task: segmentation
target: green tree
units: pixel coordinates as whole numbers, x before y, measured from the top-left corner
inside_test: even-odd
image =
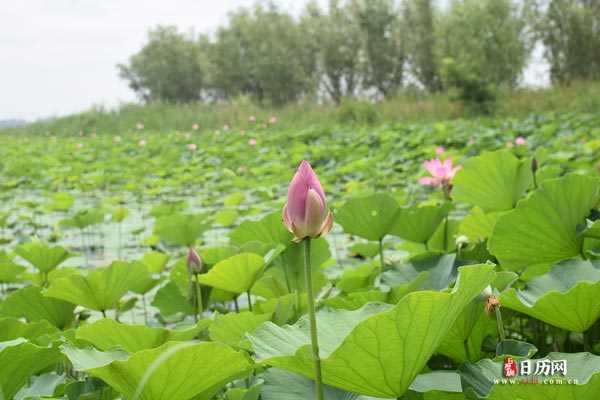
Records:
[[[353,97],[360,86],[361,70],[361,49],[362,39],[360,26],[349,10],[348,3],[342,3],[338,0],[330,0],[327,11],[323,11],[315,1],[309,3],[302,18],[301,25],[310,41],[317,55],[317,62],[319,82],[332,100],[339,104],[344,97]]]
[[[129,86],[143,101],[188,102],[201,99],[203,90],[207,88],[206,75],[207,66],[206,54],[199,42],[206,39],[195,40],[192,36],[186,36],[178,32],[177,28],[172,26],[160,26],[149,31],[148,41],[139,52],[131,56],[127,64],[117,65],[120,77],[128,82]]]
[[[600,2],[595,0],[551,0],[534,2],[536,9],[536,30],[545,47],[545,57],[550,65],[550,75],[553,82],[565,83],[576,80],[600,79]]]
[[[241,95],[249,95],[261,102],[268,102],[272,104],[281,104],[299,99],[314,92],[315,59],[310,47],[305,46],[303,35],[298,23],[288,14],[279,10],[273,3],[266,6],[258,5],[251,9],[243,8],[231,14],[227,25],[218,30],[211,54],[214,85],[224,98],[229,98]]]
[[[353,7],[355,16],[359,21],[363,38],[365,68],[363,80],[366,88],[373,88],[381,95],[385,97],[395,94],[402,85],[404,76],[404,69],[406,61],[406,47],[402,22],[399,13],[393,0],[353,0]]]
[[[404,24],[410,28],[406,30],[407,34],[407,58],[411,73],[426,89],[432,92],[437,91],[441,89],[441,85],[439,73],[439,64],[435,52],[435,47],[436,41],[435,30],[437,27],[435,23],[433,0],[406,0],[404,3]]]

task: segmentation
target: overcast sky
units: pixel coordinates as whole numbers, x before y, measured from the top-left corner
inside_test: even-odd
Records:
[[[9,118],[32,119],[66,114],[83,110],[94,104],[116,105],[121,101],[131,101],[136,99],[124,81],[118,78],[116,64],[127,60],[130,55],[139,50],[145,41],[147,30],[159,24],[173,24],[184,30],[192,28],[199,32],[212,32],[220,25],[225,23],[228,12],[237,8],[254,4],[256,0],[13,0],[2,2],[0,9],[0,120]],[[287,9],[298,13],[304,2],[300,0],[277,0]],[[537,68],[526,73],[527,81],[536,81],[543,72]]]

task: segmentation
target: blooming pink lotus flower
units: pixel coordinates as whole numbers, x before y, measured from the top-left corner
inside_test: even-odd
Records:
[[[141,147],[145,147],[147,143],[146,140],[142,139],[140,141],[139,139],[138,146]]]
[[[288,230],[295,235],[294,241],[300,241],[306,238],[317,238],[326,234],[331,230],[333,222],[333,215],[328,209],[325,194],[321,186],[320,181],[308,162],[302,161],[289,186],[287,202],[283,208],[283,221]]]
[[[251,146],[256,146],[257,142],[258,141],[254,138],[252,138],[248,140],[248,144]]]
[[[192,130],[196,131],[197,130],[199,129],[199,124],[195,123],[192,125]]]
[[[190,247],[188,251],[187,260],[187,264],[188,268],[191,273],[196,274],[201,273],[203,269],[203,263],[201,258],[197,252],[195,251],[193,247]]]
[[[449,187],[454,176],[461,167],[459,166],[453,167],[452,159],[448,158],[442,162],[439,158],[429,160],[424,162],[424,168],[429,172],[431,176],[423,177],[418,180],[420,184],[429,186],[438,187],[444,186]]]
[[[256,121],[256,117],[252,115],[252,117],[251,115],[248,119],[248,122],[253,123],[257,122]]]
[[[520,136],[515,139],[515,143],[517,146],[521,146],[526,144],[526,139]]]
[[[440,156],[444,154],[445,150],[446,149],[442,146],[437,146],[435,150],[436,155]]]
[[[271,116],[269,119],[269,124],[276,124],[278,122],[278,118],[275,116]]]
[[[195,152],[197,149],[197,145],[195,143],[191,143],[187,145],[188,150],[192,152]]]

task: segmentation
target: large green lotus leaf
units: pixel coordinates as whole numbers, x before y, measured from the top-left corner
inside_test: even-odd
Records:
[[[31,376],[49,367],[58,362],[61,358],[61,354],[59,350],[54,348],[41,347],[28,342],[23,339],[17,339],[12,341],[0,343],[0,399],[12,399],[22,386],[26,384]]]
[[[495,362],[490,359],[482,359],[476,364],[463,364],[459,369],[463,390],[467,394],[491,400],[513,400],[517,399],[538,400],[554,399],[559,400],[588,400],[596,399],[600,389],[600,357],[589,353],[549,353],[547,359],[554,360],[567,360],[567,373],[565,377],[559,375],[555,377],[562,380],[563,384],[510,384],[494,383],[504,379],[502,362]],[[549,378],[542,376],[537,376],[540,382]],[[566,379],[571,379],[571,383],[566,383]]]
[[[202,259],[204,265],[213,265],[227,258],[239,253],[239,249],[235,246],[220,246],[218,247],[210,247],[200,248],[198,252]]]
[[[104,219],[104,211],[101,209],[88,209],[84,210],[80,210],[71,217],[60,221],[60,224],[64,226],[77,228],[82,230],[87,227],[101,223]]]
[[[31,384],[27,387],[23,387],[15,396],[15,400],[28,400],[51,399],[58,386],[64,384],[65,380],[65,375],[60,375],[54,372],[50,372],[42,375],[32,377]]]
[[[491,236],[495,225],[502,212],[496,212],[484,213],[482,209],[478,207],[473,207],[467,215],[461,220],[457,234],[466,236],[472,243],[484,241]]]
[[[493,266],[480,264],[460,268],[456,287],[451,291],[445,292],[423,291],[411,293],[402,298],[398,304],[392,307],[371,303],[356,311],[322,311],[318,313],[319,337],[321,348],[323,379],[325,383],[355,393],[386,398],[397,398],[403,395],[413,380],[422,369],[462,311],[494,278]],[[296,325],[280,327],[268,322],[261,326],[250,336],[257,358],[263,363],[298,373],[310,378],[314,378],[311,358],[309,325],[304,317]]]
[[[452,195],[455,200],[478,206],[486,212],[509,210],[514,207],[532,182],[532,175],[530,167],[531,161],[527,159],[519,160],[508,149],[491,152],[485,152],[479,156],[468,159],[453,180],[453,186]]]
[[[263,400],[316,400],[315,385],[314,381],[300,375],[275,368],[271,368],[264,373],[265,382],[262,391],[261,396]],[[359,395],[325,385],[324,390],[324,397],[328,400],[357,400]]]
[[[246,333],[252,333],[262,323],[271,319],[273,313],[260,314],[256,314],[246,311],[239,313],[232,313],[216,316],[209,328],[209,334],[212,341],[221,342],[229,345],[235,348],[252,349],[246,338]]]
[[[596,261],[567,260],[557,264],[546,274],[535,277],[528,281],[526,289],[518,290],[512,288],[501,294],[500,299],[502,305],[541,320],[557,327],[576,332],[582,332],[588,329],[600,316],[600,303],[597,299],[600,292],[600,262]]]
[[[107,365],[116,360],[124,360],[128,358],[128,353],[122,350],[101,351],[91,347],[83,348],[72,346],[74,345],[66,344],[60,347],[62,352],[72,364],[75,370],[83,371],[89,369],[96,368]]]
[[[171,316],[180,313],[183,315],[190,315],[195,312],[187,297],[182,293],[176,282],[171,280],[165,285],[158,289],[152,301],[152,306],[158,308],[162,316]]]
[[[114,349],[122,349],[130,353],[134,353],[138,351],[157,347],[169,341],[180,341],[191,340],[201,331],[205,329],[210,324],[211,320],[202,320],[196,325],[190,328],[177,330],[173,330],[161,328],[154,328],[142,325],[129,325],[120,323],[110,319],[101,319],[91,324],[84,325],[77,329],[76,338],[90,343],[100,350],[106,351]]]
[[[16,246],[15,253],[30,263],[34,267],[40,271],[46,273],[52,270],[58,266],[72,255],[65,249],[59,246],[52,247],[40,242],[35,241]]]
[[[9,283],[15,283],[20,282],[20,275],[27,270],[26,268],[13,262],[12,257],[9,257],[4,251],[0,251],[0,282]]]
[[[131,268],[129,263],[116,261],[107,267],[91,270],[86,276],[78,274],[71,275],[51,282],[50,286],[45,292],[46,297],[56,298],[89,308],[93,310],[102,311],[116,308],[122,296],[135,287],[137,283],[143,279],[145,275],[141,272],[142,269]]]
[[[393,288],[413,281],[422,273],[427,274],[419,288],[426,289],[440,290],[446,288],[454,280],[456,273],[454,266],[456,254],[447,254],[427,252],[412,257],[405,263],[385,272],[382,277],[382,282]]]
[[[115,361],[108,365],[88,371],[90,375],[98,377],[131,400],[187,400],[199,395],[208,398],[227,383],[248,373],[252,367],[249,359],[243,353],[237,352],[224,344],[207,342],[202,343],[188,342],[169,342],[156,349],[144,350],[133,354],[129,359],[121,361]]]
[[[366,197],[350,199],[335,213],[335,221],[341,225],[346,233],[356,235],[366,239],[376,241],[380,240],[385,236],[391,233],[400,210],[395,199],[387,194],[379,193]]]
[[[11,293],[0,306],[0,314],[20,318],[24,318],[28,321],[41,321],[46,320],[55,326],[61,329],[69,326],[74,318],[74,312],[75,305],[65,301],[57,299],[45,297],[41,292],[41,288],[33,286],[29,286]]]
[[[253,253],[242,253],[228,258],[216,264],[205,274],[199,275],[199,280],[202,284],[213,287],[233,293],[239,294],[250,290],[262,272],[264,267],[264,259],[258,255]]]
[[[447,334],[436,351],[458,362],[473,361],[483,358],[484,354],[481,349],[483,342],[488,335],[492,336],[496,335],[496,323],[494,319],[489,317],[485,311],[483,300],[477,298],[467,306],[457,319],[450,330]],[[466,349],[468,348],[468,355]]]
[[[519,202],[517,208],[503,215],[498,219],[488,243],[489,250],[500,262],[503,268],[518,271],[528,267],[538,270],[561,260],[576,256],[580,253],[583,239],[577,235],[577,226],[582,224],[592,208],[596,206],[600,198],[598,180],[589,177],[577,175],[570,175],[563,178],[547,181],[527,199]]]
[[[440,224],[452,209],[452,203],[445,203],[442,205],[425,205],[401,208],[395,224],[391,232],[394,235],[413,242],[422,243],[426,243],[432,236]]]
[[[210,228],[210,224],[206,215],[202,214],[174,214],[158,218],[154,227],[154,233],[160,237],[160,239],[171,245],[186,246],[191,246],[201,236],[203,232]]]
[[[374,289],[372,290],[357,291],[347,294],[343,294],[323,300],[323,304],[335,309],[355,310],[362,307],[369,302],[387,302],[389,294],[378,290]]]
[[[19,338],[24,338],[37,343],[36,339],[42,336],[51,335],[58,332],[58,329],[47,321],[43,321],[26,323],[14,318],[0,318],[0,342],[10,341]]]
[[[232,243],[238,246],[248,242],[255,241],[271,244],[273,243],[287,245],[291,243],[293,235],[283,226],[281,212],[274,212],[269,214],[257,221],[244,221],[236,228],[229,233],[229,237]]]
[[[153,273],[158,273],[162,272],[165,268],[169,260],[170,256],[165,253],[154,251],[150,251],[145,253],[140,261],[142,263],[147,266],[148,270]]]

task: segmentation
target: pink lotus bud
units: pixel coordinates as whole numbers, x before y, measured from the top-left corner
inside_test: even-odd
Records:
[[[526,139],[520,136],[515,139],[515,144],[519,146],[525,145],[526,143]]]
[[[188,150],[192,152],[195,152],[197,149],[197,145],[195,143],[191,143],[187,145]]]
[[[192,125],[192,130],[198,130],[199,128],[199,124],[195,123]]]
[[[139,139],[138,146],[141,147],[145,147],[147,143],[146,140],[142,139],[140,141]]]
[[[255,123],[256,121],[256,117],[252,115],[252,117],[251,115],[248,119],[248,121],[251,123]]]
[[[293,233],[295,237],[294,241],[300,241],[305,238],[318,238],[328,233],[332,227],[333,221],[333,214],[328,210],[325,195],[317,176],[307,161],[302,161],[288,188],[288,195],[287,202],[283,209],[283,221],[288,230]]]
[[[437,146],[435,150],[436,155],[440,156],[445,153],[445,148],[442,146]]]
[[[269,123],[271,124],[275,124],[279,121],[278,120],[276,116],[271,116],[269,119]]]
[[[249,139],[248,144],[251,146],[256,146],[257,142],[258,141],[254,138],[250,138],[252,139]]]
[[[202,260],[197,252],[191,247],[190,247],[188,252],[187,259],[187,264],[188,268],[191,273],[196,274],[201,273],[203,269],[203,264]]]
[[[442,162],[439,158],[429,160],[424,162],[423,166],[431,176],[422,177],[418,180],[420,184],[434,187],[449,186],[456,173],[461,167],[459,166],[453,167],[452,159],[448,158]]]

